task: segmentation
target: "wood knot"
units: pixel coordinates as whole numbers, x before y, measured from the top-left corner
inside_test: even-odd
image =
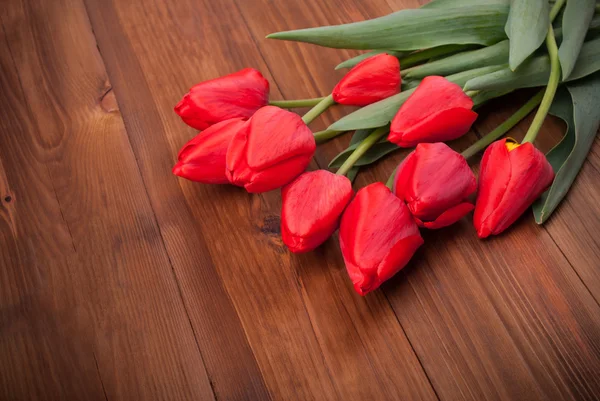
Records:
[[[105,92],[101,96],[99,100],[100,105],[104,111],[108,113],[115,112],[119,111],[118,103],[113,90],[111,86],[110,86],[105,89]]]
[[[10,203],[12,201],[12,197],[9,195],[8,195],[4,197],[4,201],[7,203]]]
[[[281,224],[280,217],[276,215],[267,215],[264,219],[260,228],[261,232],[267,235],[272,235],[279,236],[281,232],[280,226]]]

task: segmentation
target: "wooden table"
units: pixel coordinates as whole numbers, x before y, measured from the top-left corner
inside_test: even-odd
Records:
[[[17,400],[596,400],[600,398],[600,146],[597,141],[566,201],[544,227],[537,226],[528,212],[505,236],[479,241],[468,218],[451,228],[424,234],[426,243],[407,268],[379,290],[363,299],[353,292],[335,239],[311,254],[291,255],[283,245],[279,233],[280,193],[250,195],[235,187],[198,185],[171,175],[178,149],[195,134],[171,109],[192,84],[249,66],[260,69],[271,82],[272,99],[313,97],[327,94],[344,73],[332,67],[355,53],[263,39],[268,32],[360,20],[419,5],[417,0],[4,0],[1,4],[0,83],[0,400]],[[511,96],[486,106],[474,130],[452,146],[461,150],[500,122],[523,101]],[[362,172],[355,187],[386,178],[405,153],[401,153]],[[346,136],[319,148],[311,168],[323,167],[350,139]],[[556,143],[565,126],[548,119],[539,146],[546,149]],[[337,107],[310,127],[319,130],[351,110]],[[512,134],[522,136],[527,122]]]

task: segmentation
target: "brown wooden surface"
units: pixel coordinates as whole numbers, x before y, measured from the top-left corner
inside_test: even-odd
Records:
[[[344,73],[332,67],[356,53],[263,39],[272,31],[361,20],[421,4],[416,0],[218,0],[6,0],[0,3],[0,340],[0,400],[533,400],[596,400],[600,398],[600,146],[598,140],[567,199],[544,227],[539,227],[528,213],[506,235],[480,242],[468,218],[450,228],[424,234],[426,242],[409,266],[381,289],[362,299],[352,291],[335,239],[311,254],[289,254],[279,238],[280,193],[249,195],[237,188],[199,185],[176,178],[170,172],[178,149],[195,134],[171,110],[190,85],[249,66],[260,69],[272,84],[272,98],[302,98],[327,94]],[[513,95],[487,104],[473,131],[453,144],[459,150],[496,125],[524,100]],[[404,152],[361,172],[355,187],[386,179]],[[318,148],[312,168],[322,167],[349,142],[346,136]],[[556,119],[548,119],[539,146],[548,150],[565,129]],[[318,131],[351,109],[337,107],[310,126]],[[527,127],[527,121],[510,134],[519,138]]]

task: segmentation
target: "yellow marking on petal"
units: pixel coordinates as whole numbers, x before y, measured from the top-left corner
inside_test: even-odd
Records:
[[[515,140],[511,138],[507,138],[505,145],[506,147],[509,152],[515,149],[521,145]]]

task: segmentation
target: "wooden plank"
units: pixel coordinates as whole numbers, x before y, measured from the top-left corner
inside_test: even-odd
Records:
[[[37,130],[30,118],[30,114],[23,106],[23,97],[4,31],[0,35],[0,87],[0,209],[0,359],[0,399],[13,400],[56,400],[86,398],[92,400],[105,400],[94,358],[93,346],[88,339],[94,333],[80,321],[86,314],[76,310],[76,286],[72,279],[73,265],[69,262],[73,256],[72,242],[58,204],[50,185],[49,174],[44,164],[36,156],[34,148],[19,138]],[[69,341],[77,337],[80,341]]]
[[[412,399],[437,399],[385,297],[358,299],[352,291],[337,253],[320,253],[298,257],[289,254],[279,239],[279,194],[275,192],[252,197],[235,188],[205,186],[177,180],[168,172],[178,148],[195,133],[180,122],[171,109],[188,87],[196,82],[228,73],[247,66],[257,67],[268,76],[268,70],[242,18],[248,12],[247,7],[259,9],[261,2],[205,1],[184,1],[166,4],[162,1],[144,2],[144,18],[139,18],[139,2],[101,2],[89,0],[88,5],[93,25],[131,137],[161,227],[187,302],[197,302],[197,296],[188,283],[198,267],[174,258],[180,237],[176,231],[185,231],[186,248],[193,252],[199,235],[206,240],[210,254],[237,311],[270,393],[276,399],[391,399],[406,395]],[[273,28],[274,18],[269,14],[278,8],[274,5],[255,22]],[[284,68],[295,53],[290,53],[276,61],[278,68]],[[296,75],[296,84],[300,86],[310,81],[310,75]],[[278,85],[272,85],[273,97],[279,97]],[[297,15],[298,21],[311,22],[306,16]],[[169,199],[169,209],[162,205],[163,199]],[[178,60],[167,65],[164,60]],[[279,85],[278,77],[270,81]],[[192,323],[198,318],[191,313]],[[112,42],[113,35],[121,40]]]
[[[593,296],[600,303],[600,254],[600,238],[597,233],[600,226],[600,189],[597,184],[600,171],[600,140],[597,138],[588,158],[569,193],[560,207],[559,211],[544,224],[547,231],[563,253]]]
[[[426,244],[406,271],[384,288],[440,399],[591,399],[600,391],[595,373],[600,371],[600,353],[593,339],[598,337],[600,326],[598,306],[547,233],[535,225],[531,219],[521,221],[506,235],[486,241],[478,241],[470,222],[466,220],[450,229],[426,233]],[[328,72],[346,54],[307,45],[272,43],[259,41],[266,29],[256,24],[255,35],[273,75],[287,98],[325,95],[341,76]],[[320,2],[305,1],[301,6],[268,4],[278,9],[267,20],[272,21],[271,31],[304,27],[295,19],[304,12],[316,14],[314,25],[321,24],[321,19],[329,18]],[[358,178],[359,184],[385,179],[403,155],[396,155],[392,159],[379,164]],[[323,167],[346,141],[340,140],[322,147],[317,155],[317,162]],[[331,23],[347,22],[349,17],[339,11],[350,7],[346,1],[345,6],[331,5]],[[250,25],[258,13],[269,13],[269,7],[248,7],[243,10]],[[459,150],[477,138],[471,134],[453,144]],[[306,85],[295,85],[296,75],[307,81]],[[287,65],[279,67],[281,59],[287,59]],[[334,118],[343,113],[336,110],[332,114]],[[418,6],[407,1],[402,6]],[[310,84],[307,76],[311,76],[314,83]],[[331,115],[324,118],[331,123]]]
[[[11,399],[213,399],[212,391],[137,166],[100,58],[83,3],[78,0],[65,0],[49,2],[16,0],[2,3],[3,42],[2,61],[14,64],[2,69],[0,156],[11,198],[2,222],[2,249],[8,249],[8,257],[2,258],[2,350],[10,362],[1,364],[2,398]]]

